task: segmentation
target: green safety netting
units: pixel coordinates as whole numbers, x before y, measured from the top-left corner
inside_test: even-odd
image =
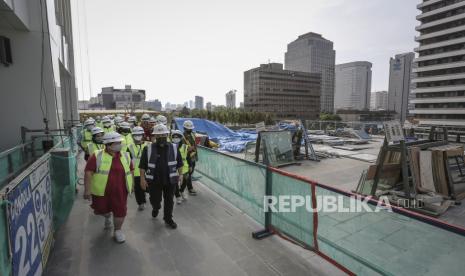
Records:
[[[228,156],[208,149],[198,148],[198,154],[199,160],[196,164],[196,172],[195,177],[199,178],[200,182],[206,185],[261,224],[264,224],[263,197],[265,193],[266,177],[266,167]]]
[[[314,228],[313,221],[313,213],[307,209],[312,209],[312,193],[310,184],[302,181],[285,176],[273,171],[271,180],[272,186],[272,196],[276,196],[277,200],[276,206],[279,207],[279,198],[282,198],[288,202],[292,202],[290,198],[285,198],[288,196],[294,196],[295,206],[296,206],[294,210],[290,209],[289,212],[273,212],[271,222],[274,228],[285,234],[306,245],[314,248],[313,233]]]
[[[374,213],[361,208],[355,212],[337,212],[321,210],[318,213],[318,240],[319,250],[332,258],[358,275],[461,275],[465,269],[465,238],[459,235],[395,212],[390,212],[383,208],[377,208],[373,205],[368,205]],[[357,209],[361,201],[317,186],[316,193],[317,197],[330,196],[337,198],[337,203],[347,209],[351,207]],[[319,206],[323,205],[319,202]]]
[[[9,257],[9,246],[7,233],[8,229],[7,229],[6,206],[6,202],[2,200],[0,200],[0,275],[10,275],[11,267],[11,263]]]

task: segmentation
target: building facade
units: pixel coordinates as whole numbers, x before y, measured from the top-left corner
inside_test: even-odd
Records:
[[[195,109],[203,110],[204,108],[204,98],[200,96],[195,96]]]
[[[410,111],[421,124],[432,125],[465,126],[465,7],[465,1],[453,1],[449,0],[435,1],[431,0],[420,3],[416,6],[422,13],[415,18],[421,23],[415,28],[420,34],[414,39],[420,44],[415,50],[419,56],[414,60],[418,67],[413,69],[415,76],[413,80],[415,87],[412,91],[416,96],[412,101],[414,108]]]
[[[144,109],[145,97],[145,90],[136,89],[132,89],[130,85],[125,85],[125,89],[116,89],[113,87],[104,87],[101,92],[98,96],[100,104],[106,109],[120,109],[122,110],[129,109],[133,110],[138,109]]]
[[[388,91],[378,91],[371,93],[371,98],[370,110],[376,111],[379,110],[388,110]]]
[[[211,102],[207,102],[206,105],[206,110],[211,112],[212,110],[212,103]]]
[[[162,111],[162,103],[157,99],[149,101],[147,101],[145,103],[145,108],[151,109],[155,111]]]
[[[0,0],[0,42],[10,46],[7,54],[0,53],[0,87],[2,99],[0,105],[3,115],[0,119],[1,126],[5,129],[0,140],[0,151],[14,146],[21,143],[21,127],[32,129],[46,129],[45,120],[49,129],[61,129],[74,125],[78,119],[78,100],[75,79],[73,37],[70,0],[55,1],[51,0],[37,1],[22,1]]]
[[[232,108],[232,109],[236,108],[236,90],[231,90],[227,93],[226,94],[226,107],[228,108]]]
[[[263,64],[256,68],[244,72],[244,107],[246,111],[252,111],[272,113],[278,119],[318,119],[320,111],[320,102],[321,74],[316,73],[300,72],[287,70],[283,70],[283,65],[278,63],[272,63],[270,64]]]
[[[334,108],[335,78],[335,51],[333,47],[333,42],[324,38],[319,34],[311,32],[300,36],[299,35],[298,39],[288,44],[286,53],[285,54],[285,69],[287,70],[298,71],[321,74],[321,87],[320,108],[322,112],[332,113]]]
[[[393,58],[390,59],[390,65],[388,97],[388,109],[397,113],[396,118],[398,119],[403,123],[407,118],[409,107],[409,100],[411,96],[411,91],[413,88],[412,79],[413,75],[412,69],[414,64],[413,61],[415,57],[415,53],[405,53],[397,55]]]
[[[362,61],[356,61],[358,62],[353,62],[336,65],[335,74],[336,78],[335,85],[334,106],[335,110],[343,109],[360,110],[368,110],[370,107],[372,69],[372,65],[370,62]]]

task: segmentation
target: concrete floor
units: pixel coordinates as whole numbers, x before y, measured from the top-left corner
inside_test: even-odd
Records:
[[[143,211],[138,211],[134,197],[129,198],[128,215],[123,228],[127,239],[124,244],[117,244],[113,241],[111,231],[103,231],[103,218],[93,215],[88,202],[82,199],[82,193],[78,195],[69,218],[56,234],[56,241],[48,262],[45,274],[50,276],[83,275],[342,275],[343,273],[310,251],[302,249],[275,236],[259,241],[252,239],[251,232],[262,228],[257,223],[201,184],[195,183],[200,195],[191,197],[187,202],[175,207],[174,218],[179,226],[176,230],[167,229],[160,218],[153,219],[149,208]]]

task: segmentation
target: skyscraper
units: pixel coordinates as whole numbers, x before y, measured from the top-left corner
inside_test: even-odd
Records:
[[[230,90],[230,91],[226,93],[226,107],[228,108],[232,108],[232,109],[236,108],[236,90]]]
[[[410,111],[421,124],[430,125],[465,125],[465,52],[464,48],[465,42],[464,32],[465,28],[465,1],[453,1],[443,0],[441,1],[424,1],[416,6],[422,13],[415,18],[422,23],[415,28],[421,34],[414,39],[421,44],[414,50],[419,54],[415,61],[419,67],[412,69],[416,75],[412,82],[416,85],[412,92],[416,95],[412,102],[415,108]]]
[[[208,111],[212,111],[212,103],[211,102],[207,102],[206,105],[207,112]]]
[[[388,92],[386,91],[377,91],[372,93],[371,94],[370,99],[371,103],[370,106],[370,110],[376,111],[379,110],[388,110]]]
[[[195,96],[195,109],[199,109],[200,110],[204,109],[204,98],[200,96]]]
[[[288,70],[315,73],[321,74],[321,95],[320,99],[321,103],[321,111],[332,113],[334,107],[335,63],[335,51],[333,48],[333,42],[324,38],[319,34],[310,32],[298,37],[298,39],[288,44],[286,53],[285,54],[285,69]]]
[[[283,70],[283,65],[278,63],[272,63],[268,64],[262,64],[258,67],[244,72],[244,109],[248,111],[269,112],[278,119],[309,119],[314,120],[319,118],[320,97],[320,87],[321,75],[317,73],[312,73]]]
[[[408,113],[409,98],[412,87],[411,78],[412,80],[412,70],[413,62],[415,55],[412,51],[412,53],[397,54],[395,57],[390,59],[390,71],[389,78],[388,101],[388,109],[397,113],[396,116],[402,123],[404,122]]]
[[[336,65],[335,74],[335,84],[334,107],[336,110],[340,109],[363,110],[368,110],[370,107],[372,69],[372,63],[365,61],[356,61],[358,62],[353,62]]]

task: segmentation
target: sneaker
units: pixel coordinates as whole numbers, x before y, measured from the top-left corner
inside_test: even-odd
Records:
[[[143,203],[142,205],[141,203],[138,207],[138,209],[139,211],[143,211],[145,208],[145,204]]]
[[[155,218],[158,216],[158,210],[152,210],[152,217]]]
[[[181,204],[183,200],[182,199],[181,197],[177,197],[176,200],[177,204]]]
[[[172,219],[170,220],[165,221],[165,224],[172,229],[176,229],[177,227],[177,225]]]
[[[112,228],[112,225],[111,214],[107,214],[109,215],[105,215],[105,219],[104,228],[106,230],[108,230]]]
[[[114,234],[114,238],[117,243],[124,243],[125,241],[125,236],[123,232],[121,231],[123,230],[115,230]]]
[[[182,200],[186,201],[187,200],[187,196],[185,192],[182,192],[181,195]]]
[[[198,195],[197,194],[197,192],[196,191],[192,189],[193,190],[189,190],[189,195],[194,196]]]

